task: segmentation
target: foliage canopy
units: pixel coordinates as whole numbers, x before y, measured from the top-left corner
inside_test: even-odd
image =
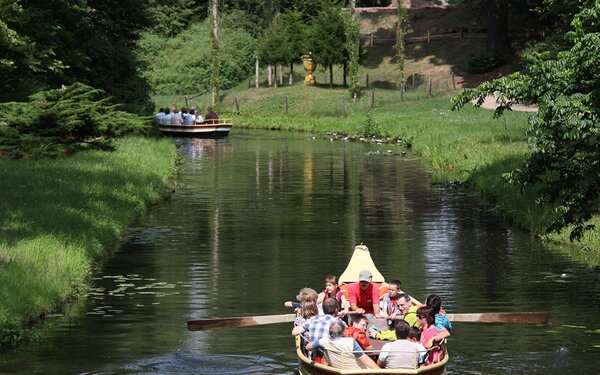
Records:
[[[497,95],[499,104],[495,116],[501,116],[504,111],[509,110],[512,101],[537,103],[540,111],[529,119],[529,134],[532,152],[522,169],[515,170],[509,177],[523,188],[534,186],[539,189],[538,202],[552,204],[556,209],[556,217],[547,231],[558,231],[572,224],[571,240],[580,239],[583,231],[594,228],[587,223],[600,207],[600,74],[600,2],[592,0],[578,2],[578,9],[561,44],[540,52],[533,49],[525,53],[526,71],[485,83],[474,89],[465,90],[455,98],[454,109],[459,108],[475,98],[480,106],[487,95]]]

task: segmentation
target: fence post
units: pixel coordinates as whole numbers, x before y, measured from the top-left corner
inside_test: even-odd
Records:
[[[285,98],[285,113],[288,114],[288,95],[286,95]]]
[[[412,88],[414,91],[415,85],[415,77],[416,73],[413,73],[412,76]]]
[[[366,87],[369,88],[369,74],[366,74]]]
[[[427,42],[430,43],[430,30],[427,30]]]
[[[239,104],[239,100],[237,96],[234,97],[235,99],[236,112],[239,114],[240,113]]]
[[[374,33],[371,33],[370,36],[370,46],[373,46],[374,44]]]
[[[428,96],[431,96],[432,94],[432,79],[433,78],[429,77],[428,82]]]
[[[375,92],[373,89],[371,92],[371,102],[370,107],[373,108],[374,108],[375,104]]]

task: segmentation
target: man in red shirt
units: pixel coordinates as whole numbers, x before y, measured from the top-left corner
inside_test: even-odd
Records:
[[[368,319],[364,315],[360,314],[355,314],[351,316],[351,325],[344,330],[343,337],[351,337],[355,339],[363,350],[369,350],[373,348],[366,334],[366,330],[368,325]]]
[[[348,300],[350,304],[350,310],[362,314],[372,314],[377,318],[380,314],[380,308],[379,304],[380,300],[379,287],[371,283],[373,277],[371,272],[367,270],[362,270],[359,274],[359,281],[355,283],[350,284],[348,288]]]

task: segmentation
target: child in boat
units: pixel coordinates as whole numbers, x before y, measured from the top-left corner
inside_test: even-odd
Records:
[[[333,298],[337,300],[340,307],[339,316],[345,316],[349,311],[349,305],[345,296],[343,292],[340,290],[338,282],[338,277],[334,275],[328,275],[325,279],[325,289],[318,295],[317,304],[321,305],[325,298]]]
[[[367,336],[366,331],[369,322],[366,316],[362,314],[355,314],[350,317],[350,321],[351,325],[346,328],[343,334],[344,337],[351,337],[355,339],[363,350],[368,350],[372,349],[372,345]]]
[[[301,325],[307,320],[314,316],[319,316],[319,311],[315,300],[308,299],[301,302],[299,311],[298,315],[294,321],[295,325]]]
[[[401,282],[396,279],[389,282],[389,289],[388,293],[384,295],[380,305],[381,305],[381,317],[386,318],[389,327],[392,328],[395,326],[395,319],[401,316],[402,314],[399,308],[399,304],[398,302],[400,293],[402,293],[401,286]]]
[[[285,301],[284,304],[285,307],[290,307],[294,309],[298,312],[301,307],[301,302],[308,300],[312,300],[316,303],[318,298],[318,294],[314,289],[305,287],[301,289],[296,297],[297,302],[289,301]]]

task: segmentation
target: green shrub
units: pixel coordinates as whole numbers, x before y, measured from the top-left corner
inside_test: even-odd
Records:
[[[128,134],[147,134],[154,129],[152,119],[143,117],[119,110],[117,105],[112,104],[104,92],[80,83],[62,88],[44,91],[31,95],[28,102],[12,102],[0,104],[0,138],[0,149],[10,152],[12,156],[27,154],[38,157],[59,155],[85,148],[110,149],[112,139]]]

